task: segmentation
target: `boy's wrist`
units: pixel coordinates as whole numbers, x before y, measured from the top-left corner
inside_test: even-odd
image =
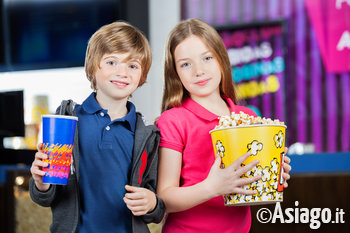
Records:
[[[50,186],[50,184],[42,184],[44,183],[38,184],[40,183],[35,182],[35,186],[38,191],[43,192],[47,192],[49,190]]]

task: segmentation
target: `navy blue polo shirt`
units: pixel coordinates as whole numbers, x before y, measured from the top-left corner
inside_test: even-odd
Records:
[[[79,117],[78,125],[79,141],[79,150],[80,154],[79,158],[80,166],[79,165],[80,177],[79,184],[81,201],[80,216],[79,233],[102,232],[131,232],[131,212],[126,206],[123,200],[126,191],[124,186],[128,183],[131,168],[136,118],[135,106],[131,102],[127,102],[128,113],[125,117],[111,121],[106,109],[100,107],[95,98],[95,94],[93,92],[82,104],[76,107],[77,116]]]

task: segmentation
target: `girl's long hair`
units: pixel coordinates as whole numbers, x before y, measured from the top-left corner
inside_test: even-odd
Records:
[[[226,48],[220,36],[214,28],[206,23],[198,19],[189,19],[181,22],[170,32],[167,42],[165,54],[164,71],[164,87],[162,101],[161,112],[163,112],[174,107],[178,107],[185,98],[191,96],[184,87],[176,71],[174,55],[174,52],[178,44],[190,36],[194,35],[200,38],[206,45],[210,51],[218,61],[221,71],[220,94],[225,96],[231,98],[234,103],[237,103],[237,99],[231,72],[231,67]]]

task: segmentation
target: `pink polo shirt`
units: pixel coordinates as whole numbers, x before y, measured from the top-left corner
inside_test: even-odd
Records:
[[[180,178],[180,187],[190,186],[202,181],[206,178],[215,159],[211,138],[209,131],[215,128],[218,123],[218,116],[212,113],[188,97],[180,107],[173,108],[164,112],[157,121],[157,125],[161,133],[160,146],[175,150],[182,153],[182,168]],[[225,233],[242,232],[249,232],[251,221],[250,207],[224,207],[223,197],[219,196],[187,210],[175,213],[171,213],[167,215],[163,228],[163,232],[168,233],[191,232],[206,232],[210,233],[215,232]],[[232,111],[238,113],[241,111],[251,115],[256,115],[251,109],[233,104],[231,99],[225,98]]]

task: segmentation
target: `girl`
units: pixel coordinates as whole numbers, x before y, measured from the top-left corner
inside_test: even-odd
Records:
[[[197,19],[191,19],[179,23],[171,32],[168,38],[165,58],[164,77],[165,84],[162,105],[162,113],[157,122],[161,135],[160,149],[159,153],[158,194],[164,200],[168,214],[163,227],[163,232],[248,232],[251,224],[250,207],[225,207],[221,195],[231,193],[237,193],[252,195],[256,192],[245,190],[241,187],[258,180],[261,176],[243,179],[239,177],[258,164],[259,161],[254,161],[243,167],[239,166],[250,154],[246,153],[225,169],[220,168],[220,155],[215,158],[209,132],[217,125],[219,116],[242,111],[251,115],[255,115],[253,111],[247,108],[236,105],[237,101],[234,89],[230,64],[226,49],[218,33],[209,25]],[[284,171],[283,178],[289,180],[290,159],[285,157]]]

